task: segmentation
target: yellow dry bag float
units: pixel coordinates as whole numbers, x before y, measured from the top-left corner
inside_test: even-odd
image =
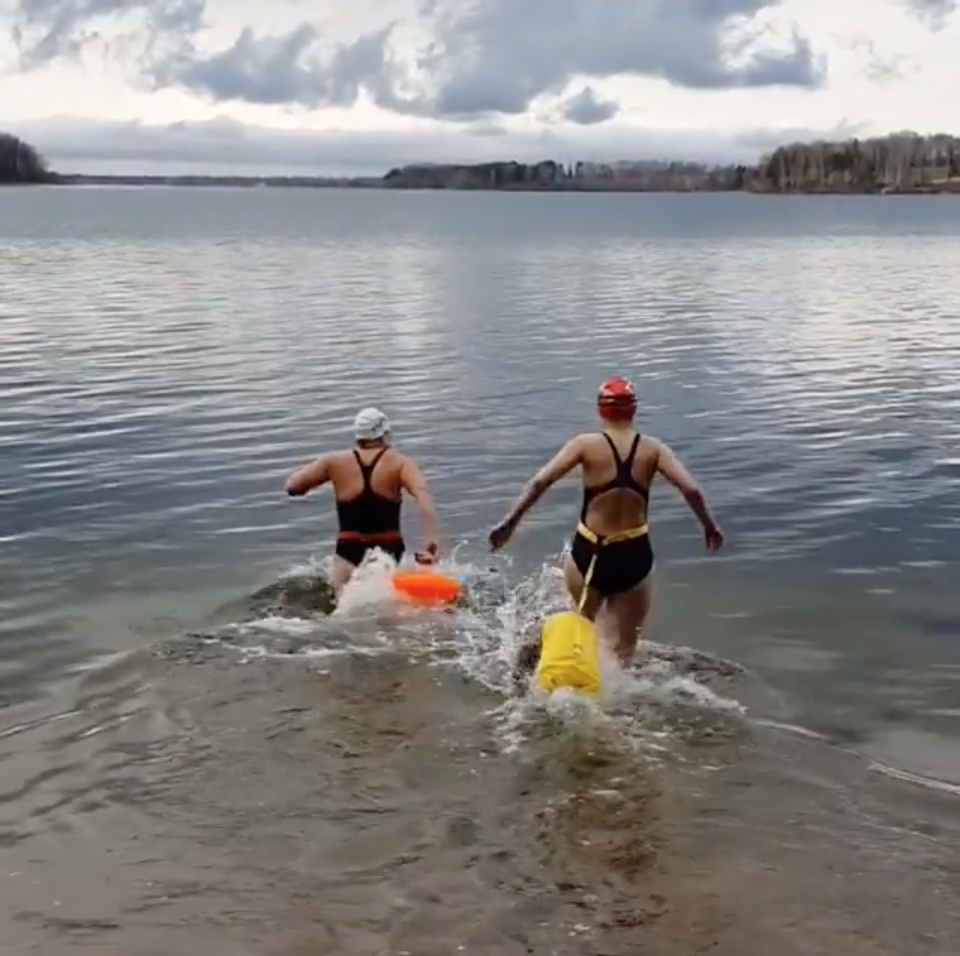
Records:
[[[584,579],[578,610],[559,612],[546,618],[541,627],[539,660],[534,675],[535,682],[548,693],[563,687],[571,688],[591,697],[598,696],[602,688],[599,655],[599,641],[595,626],[582,613],[600,549],[606,545],[641,537],[649,532],[647,524],[601,538],[581,522],[578,527],[578,533],[594,545],[594,551]]]

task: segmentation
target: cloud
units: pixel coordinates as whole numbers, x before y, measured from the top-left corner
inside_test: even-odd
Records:
[[[663,79],[679,87],[702,89],[760,87],[774,85],[814,87],[824,78],[809,41],[791,29],[785,34],[764,23],[761,16],[777,7],[777,0],[673,0],[655,3],[625,2],[621,0],[553,0],[547,12],[537,0],[481,0],[473,4],[457,0],[437,0],[433,14],[434,40],[423,64],[430,79],[430,99],[436,116],[454,117],[486,112],[522,114],[539,95],[560,92],[575,75],[604,78],[633,75]]]
[[[268,105],[295,103],[310,106],[337,100],[331,94],[328,71],[307,56],[317,37],[317,30],[309,24],[302,24],[283,35],[256,37],[250,28],[245,28],[229,48],[207,56],[199,56],[192,50],[180,50],[176,54],[153,65],[149,73],[152,84],[157,87],[179,84],[214,100],[242,100],[252,103]]]
[[[919,66],[912,58],[897,54],[885,55],[879,51],[877,43],[872,38],[859,36],[851,39],[848,43],[848,48],[860,58],[860,68],[867,79],[879,85],[905,79],[908,75],[919,73]]]
[[[323,61],[311,48],[317,33],[299,26],[284,37],[255,39],[247,30],[230,49],[211,55],[183,51],[174,69],[167,63],[156,75],[214,98],[264,102],[264,91],[286,90],[289,102],[312,106],[351,106],[365,89],[380,107],[403,114],[461,120],[489,114],[516,115],[526,113],[538,96],[560,96],[575,76],[605,78],[629,75],[662,78],[678,86],[701,89],[764,87],[772,85],[810,87],[822,82],[823,68],[814,56],[810,42],[790,29],[785,35],[757,18],[776,7],[778,0],[672,0],[668,3],[624,3],[620,0],[553,0],[546,20],[542,0],[433,0],[421,15],[430,40],[417,56],[415,67],[398,59],[391,43],[396,23],[362,35]]]
[[[296,130],[256,126],[223,117],[209,121],[156,124],[64,118],[19,123],[10,131],[36,146],[58,171],[152,173],[190,172],[321,175],[383,175],[391,166],[427,162],[477,162],[513,159],[530,162],[549,158],[571,163],[579,159],[610,161],[622,159],[679,159],[711,162],[752,162],[762,153],[786,141],[845,138],[857,132],[854,127],[820,130],[801,129],[753,130],[733,135],[716,130],[683,131],[572,124],[537,131],[513,132],[494,126],[466,126],[453,132],[439,123],[419,123],[415,129],[390,131]]]
[[[956,85],[957,0],[882,0],[869,19],[835,0],[356,0],[283,0],[268,9],[243,0],[0,0],[0,66],[22,66],[5,74],[5,119],[34,118],[51,112],[145,119],[150,123],[51,122],[20,131],[61,169],[119,163],[138,168],[201,163],[219,167],[291,168],[297,171],[379,173],[401,162],[439,161],[656,158],[746,160],[785,139],[803,138],[806,132],[743,128],[778,126],[788,117],[814,137],[834,135],[844,117],[864,118],[868,133],[912,124],[927,132],[952,122],[942,91]],[[220,114],[252,125],[222,120],[162,125],[176,119],[204,120]],[[295,122],[312,131],[284,131]]]
[[[910,11],[919,19],[933,30],[938,31],[944,29],[958,8],[958,0],[903,0]]]
[[[663,79],[676,86],[693,89],[785,87],[812,88],[824,81],[825,66],[793,24],[776,16],[781,0],[553,0],[545,6],[544,0],[425,0],[414,22],[395,20],[361,32],[355,39],[324,50],[325,34],[311,21],[271,35],[259,35],[248,25],[232,41],[215,49],[208,48],[206,0],[15,0],[15,33],[25,67],[75,55],[86,45],[103,42],[110,21],[121,30],[121,41],[108,46],[114,56],[124,56],[139,82],[151,89],[178,87],[213,101],[309,107],[353,106],[364,92],[380,107],[401,114],[462,120],[484,115],[521,115],[540,97],[562,100],[573,80],[634,76]],[[586,100],[570,107],[600,115]],[[423,39],[419,46],[408,39],[411,26]],[[139,48],[130,43],[134,34],[142,36]]]
[[[153,90],[177,86],[216,102],[237,101],[260,105],[290,105],[308,108],[353,106],[365,90],[382,107],[399,112],[416,112],[395,93],[399,79],[389,45],[391,27],[369,32],[350,43],[340,45],[324,60],[319,53],[320,31],[310,23],[302,23],[283,33],[258,36],[248,26],[229,47],[210,53],[199,52],[193,45],[183,46],[172,54],[156,58],[145,71],[145,79]]]
[[[619,112],[620,108],[616,100],[599,100],[593,87],[587,86],[578,93],[569,97],[561,103],[561,111],[563,118],[570,122],[582,125],[592,125],[604,123],[615,117]]]
[[[22,68],[33,68],[63,57],[77,56],[84,47],[103,40],[102,28],[119,20],[128,34],[136,25],[150,47],[156,41],[183,47],[205,26],[206,0],[12,0],[13,37],[20,54]]]

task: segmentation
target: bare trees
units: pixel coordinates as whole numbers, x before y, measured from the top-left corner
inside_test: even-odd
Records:
[[[746,182],[746,188],[762,192],[915,192],[960,191],[960,139],[943,133],[924,137],[909,131],[884,137],[840,142],[799,143],[782,146],[763,158]]]
[[[401,188],[466,189],[557,189],[583,191],[746,191],[766,193],[837,193],[960,192],[960,138],[942,134],[926,136],[905,132],[876,138],[838,142],[821,141],[783,145],[752,166],[642,160],[613,163],[578,162],[571,167],[550,161],[529,165],[513,162],[409,167],[393,170],[384,178],[384,186]]]
[[[709,166],[696,162],[626,161],[611,163],[578,162],[570,167],[551,159],[531,164],[508,161],[466,165],[426,164],[392,169],[383,179],[384,187],[405,189],[601,191],[733,191],[742,189],[750,168],[742,166]]]
[[[451,166],[423,166],[392,170],[384,179],[384,185],[402,188],[463,189],[554,189],[600,191],[746,191],[766,193],[837,193],[960,192],[960,138],[942,134],[924,137],[907,131],[885,137],[839,142],[821,141],[780,146],[754,166],[732,165],[710,166],[693,162],[628,161],[607,164],[580,162],[569,168],[551,161],[530,165],[512,162]]]

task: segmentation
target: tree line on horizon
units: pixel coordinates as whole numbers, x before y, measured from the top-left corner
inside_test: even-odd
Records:
[[[36,148],[30,144],[11,134],[0,132],[0,183],[43,183],[51,181],[51,175],[45,161]]]
[[[579,162],[568,166],[552,160],[529,164],[511,161],[470,164],[419,164],[392,169],[383,177],[382,186],[396,188],[525,190],[532,189],[573,189],[657,191],[746,191],[771,193],[960,191],[960,137],[943,134],[926,136],[905,132],[875,138],[784,144],[762,158],[754,165],[710,165],[693,162],[643,160],[608,163]],[[60,180],[34,146],[11,134],[0,132],[0,183],[48,183]]]
[[[453,165],[431,164],[409,166],[390,170],[384,184],[398,188],[478,189],[548,189],[664,191],[745,191],[768,193],[960,191],[960,138],[944,134],[925,136],[908,132],[873,138],[785,144],[764,156],[754,165],[709,165],[705,163],[645,160],[603,164],[582,162],[567,166],[551,160],[530,164],[507,162]]]
[[[950,188],[960,191],[960,137],[941,133],[927,136],[904,132],[881,137],[834,142],[797,143],[781,146],[760,160],[756,172],[757,184],[775,192],[805,192],[821,190],[863,192],[917,191]]]

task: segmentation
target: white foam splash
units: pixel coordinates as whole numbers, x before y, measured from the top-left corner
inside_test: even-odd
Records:
[[[497,605],[485,612],[482,608],[457,614],[455,626],[458,645],[451,664],[507,700],[490,711],[503,748],[515,752],[543,714],[570,732],[591,734],[616,725],[632,738],[632,743],[648,756],[663,752],[664,716],[682,724],[685,719],[714,715],[724,718],[744,714],[744,707],[734,699],[723,697],[694,678],[678,673],[669,662],[653,659],[626,671],[603,643],[600,649],[602,693],[596,701],[565,688],[547,694],[535,688],[519,698],[514,693],[512,673],[519,647],[536,633],[544,616],[572,606],[563,583],[562,553],[542,565],[535,574],[521,580]],[[656,716],[649,727],[642,727],[645,716]]]
[[[436,668],[455,671],[485,686],[501,700],[489,712],[502,748],[516,751],[528,733],[547,719],[571,732],[590,734],[615,727],[649,755],[663,750],[664,725],[736,716],[745,710],[736,700],[723,697],[654,654],[640,666],[625,672],[611,653],[601,650],[602,695],[596,702],[563,688],[548,695],[538,690],[518,697],[513,681],[514,666],[520,646],[537,632],[545,615],[570,608],[562,574],[562,554],[552,556],[533,574],[523,577],[514,587],[504,587],[503,576],[468,561],[458,549],[437,568],[464,580],[471,595],[467,607],[443,611],[424,609],[403,600],[392,587],[391,575],[398,565],[384,552],[372,551],[347,584],[335,611],[328,617],[274,616],[234,627],[233,646],[247,657],[321,658],[403,652]],[[312,560],[291,570],[294,574],[315,576],[330,560]]]
[[[361,564],[354,572],[341,594],[336,607],[331,616],[337,618],[353,617],[364,614],[394,611],[398,606],[397,596],[392,583],[392,575],[397,567],[396,561],[380,549],[374,549],[367,554]]]

